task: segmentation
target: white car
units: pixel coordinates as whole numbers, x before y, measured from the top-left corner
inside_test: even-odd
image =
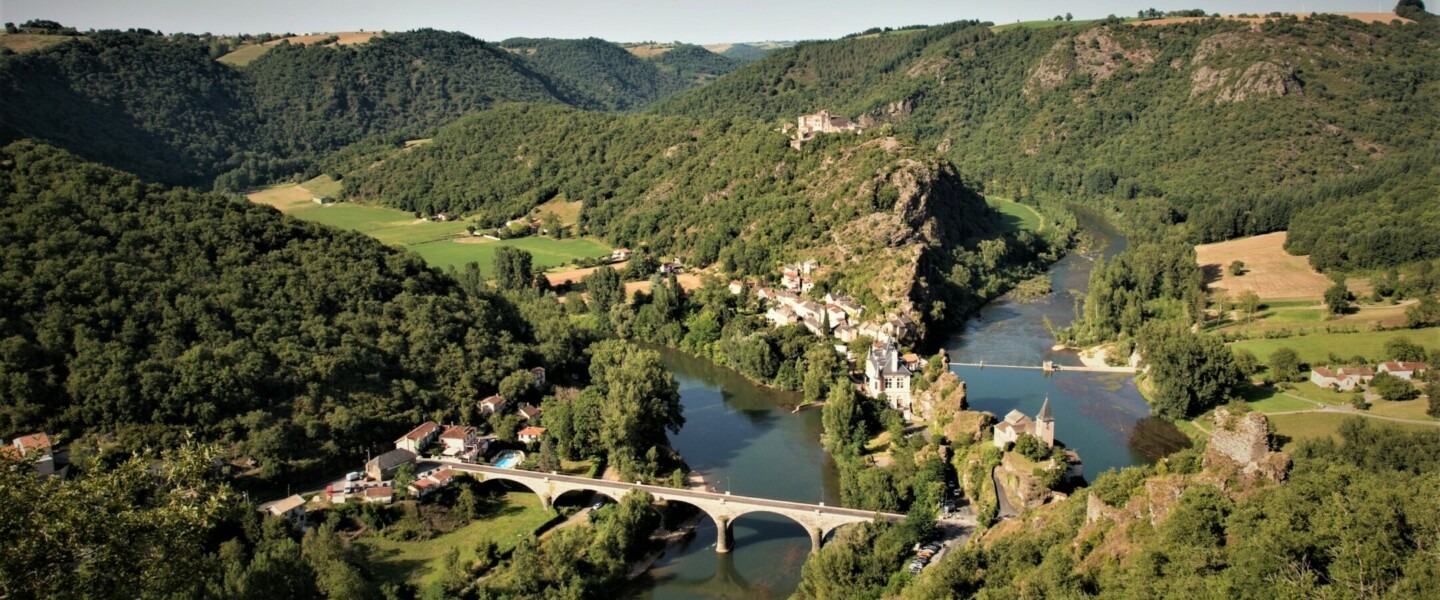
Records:
[[[360,472],[349,472],[345,477],[345,481],[358,481],[364,478],[364,473]]]

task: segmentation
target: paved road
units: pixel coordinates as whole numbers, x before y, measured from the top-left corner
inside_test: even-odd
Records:
[[[904,515],[795,502],[666,487],[608,481],[588,478],[471,464],[442,462],[426,460],[418,464],[424,468],[443,466],[470,472],[542,480],[547,478],[553,481],[585,486],[590,489],[623,493],[633,489],[640,489],[655,495],[662,494],[669,497],[716,501],[724,500],[730,503],[742,503],[759,507],[813,512],[870,519],[878,515],[882,518],[894,521],[904,520]]]
[[[998,477],[997,472],[999,467],[994,467],[991,472],[992,480],[995,490],[997,498],[998,517],[1001,519],[1007,519],[1017,517],[1018,513],[1011,504]]]

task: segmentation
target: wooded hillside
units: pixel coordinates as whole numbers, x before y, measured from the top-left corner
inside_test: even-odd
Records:
[[[1403,25],[1373,24],[1323,15],[1302,21],[1288,16],[1256,26],[1217,19],[1162,26],[1105,23],[993,30],[985,24],[967,22],[861,38],[801,44],[745,66],[701,92],[683,93],[655,105],[653,112],[706,117],[752,117],[778,122],[821,109],[893,128],[939,150],[957,165],[966,181],[988,192],[1015,197],[1057,196],[1118,208],[1132,217],[1138,230],[1154,230],[1185,221],[1191,241],[1203,242],[1288,228],[1325,186],[1349,187],[1430,146],[1440,119],[1440,25],[1434,17]],[[1399,245],[1425,245],[1408,229],[1395,233]],[[1394,190],[1424,185],[1424,178],[1395,183]],[[1378,260],[1378,265],[1409,258],[1397,256]],[[1405,176],[1424,174],[1424,168],[1404,171]],[[1375,229],[1352,220],[1344,226]],[[1440,250],[1430,244],[1429,256],[1440,256]]]
[[[492,393],[503,376],[544,361],[524,321],[509,304],[479,292],[468,294],[416,258],[366,237],[283,217],[272,209],[227,196],[143,184],[133,177],[33,142],[19,142],[3,149],[0,205],[0,430],[12,432],[43,430],[62,437],[115,432],[128,448],[173,445],[186,434],[235,444],[272,475],[339,457],[353,457],[440,410],[449,411]]]

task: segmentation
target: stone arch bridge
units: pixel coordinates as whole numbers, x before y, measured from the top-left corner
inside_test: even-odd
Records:
[[[617,501],[631,490],[643,490],[657,500],[682,502],[695,506],[714,521],[718,531],[716,549],[719,554],[731,551],[731,526],[735,520],[747,514],[762,512],[783,516],[801,525],[810,536],[813,552],[817,552],[829,534],[842,525],[872,521],[877,518],[890,521],[904,520],[904,515],[744,496],[604,480],[489,466],[445,462],[430,464],[428,460],[423,466],[430,467],[443,465],[455,470],[481,474],[485,480],[501,480],[514,482],[530,490],[538,496],[544,508],[549,509],[553,500],[570,491],[587,491],[601,494]]]

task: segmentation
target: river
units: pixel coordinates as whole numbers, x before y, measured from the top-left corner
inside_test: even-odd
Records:
[[[820,410],[789,413],[798,396],[757,386],[733,372],[675,351],[661,350],[663,359],[679,383],[687,423],[671,443],[717,490],[796,501],[839,503],[836,467],[820,446]],[[1148,408],[1128,376],[1068,372],[1047,376],[1032,370],[955,368],[967,383],[970,406],[1002,416],[1013,408],[1033,415],[1048,396],[1057,421],[1057,437],[1082,455],[1088,478],[1106,469],[1151,462],[1188,443],[1183,434],[1164,421],[1148,417]],[[669,550],[637,584],[636,599],[739,598],[754,600],[789,597],[799,582],[800,569],[811,547],[802,527],[776,516],[755,515],[740,518],[733,524],[733,551],[725,556],[714,553],[715,524],[704,518],[694,538]],[[1063,327],[1074,318],[1074,289],[1083,294],[1095,257],[1075,253],[1054,264],[1050,271],[1054,293],[1039,301],[1021,304],[1003,298],[988,305],[945,345],[955,361],[1034,365],[1049,359],[1061,364],[1080,364],[1074,353],[1050,351],[1054,339],[1044,327],[1042,316]],[[1096,215],[1079,212],[1079,224],[1100,241],[1103,254],[1109,257],[1123,249],[1126,239]]]

